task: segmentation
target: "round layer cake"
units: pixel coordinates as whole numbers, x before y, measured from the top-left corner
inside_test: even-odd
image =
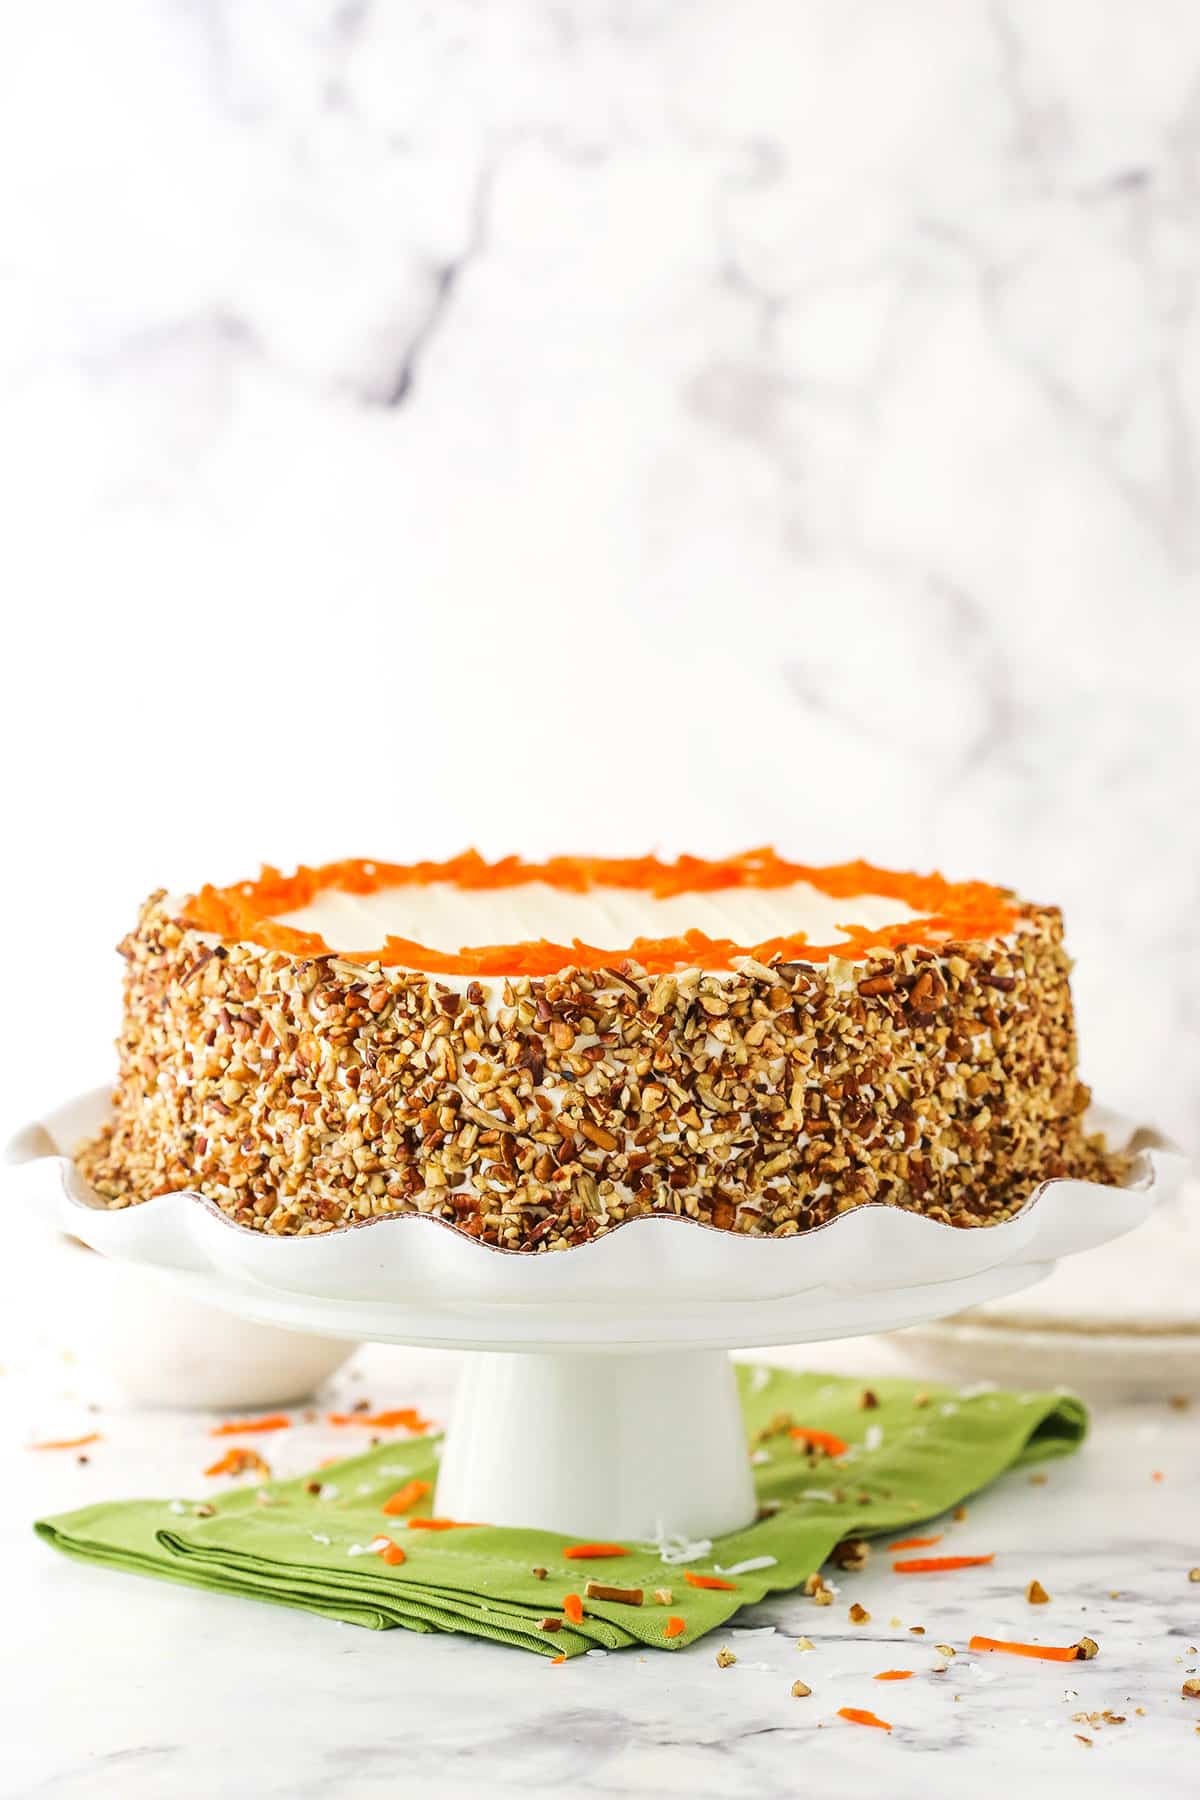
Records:
[[[900,1207],[961,1227],[1007,1219],[1042,1180],[1065,1175],[1114,1180],[1120,1161],[1085,1133],[1061,915],[987,884],[885,871],[863,863],[813,869],[760,850],[723,861],[576,858],[488,863],[472,852],[445,864],[339,863],[173,899],[152,895],[126,942],[125,1012],[112,1123],[77,1158],[95,1191],[115,1208],[184,1188],[209,1196],[239,1225],[278,1234],[318,1233],[400,1212],[429,1214],[499,1248],[532,1252],[574,1246],[643,1214],[683,1216],[720,1230],[788,1237],[867,1202]]]

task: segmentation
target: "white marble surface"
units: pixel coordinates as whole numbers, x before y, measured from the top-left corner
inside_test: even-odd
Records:
[[[6,1475],[0,1502],[6,1626],[0,1637],[0,1689],[6,1723],[0,1794],[207,1800],[215,1793],[280,1800],[327,1793],[354,1800],[411,1789],[436,1800],[565,1791],[595,1797],[677,1795],[699,1800],[772,1800],[804,1790],[830,1800],[876,1790],[899,1800],[968,1793],[985,1800],[1086,1790],[1095,1796],[1194,1794],[1200,1776],[1200,1704],[1181,1697],[1181,1681],[1200,1664],[1200,1589],[1186,1578],[1200,1555],[1194,1503],[1200,1460],[1195,1413],[1177,1413],[1161,1398],[1103,1415],[1080,1457],[1047,1466],[1044,1485],[1011,1475],[949,1527],[958,1549],[995,1551],[994,1566],[949,1576],[897,1578],[884,1558],[859,1576],[840,1576],[839,1600],[825,1610],[794,1594],[755,1608],[724,1633],[675,1656],[631,1651],[562,1665],[465,1639],[373,1633],[290,1612],[84,1567],[56,1556],[29,1535],[32,1515],[111,1494],[204,1491],[198,1472],[210,1452],[205,1415],[86,1410],[95,1386],[79,1319],[33,1334],[0,1383]],[[454,1368],[447,1354],[361,1351],[333,1394],[446,1409]],[[1102,1646],[1098,1660],[1065,1668],[965,1652],[974,1630],[1070,1643],[1086,1632]],[[281,1472],[305,1467],[342,1441],[319,1424],[270,1439],[269,1456]],[[894,1353],[864,1340],[795,1357],[798,1365],[882,1370]],[[88,1463],[18,1448],[30,1436],[101,1428]],[[837,1719],[842,1704],[869,1707],[894,1723],[890,1738]],[[918,1671],[904,1684],[875,1684],[873,1673],[894,1666]],[[1035,1612],[1022,1595],[1035,1575],[1053,1600]],[[941,1642],[960,1650],[946,1675],[931,1673]],[[851,1626],[846,1607],[856,1598],[872,1613],[869,1625]],[[1094,1725],[1072,1715],[1108,1709],[1126,1722]],[[713,1658],[723,1643],[739,1660],[723,1671]],[[814,1690],[804,1701],[789,1694],[798,1677]]]
[[[326,855],[563,848],[716,850],[770,839],[810,861],[859,856],[1005,880],[1067,909],[1087,1073],[1104,1101],[1200,1143],[1198,424],[1200,420],[1200,14],[1190,0],[646,0],[445,0],[422,9],[379,0],[41,0],[5,21],[0,79],[6,210],[0,256],[4,819],[23,874],[0,891],[10,1030],[0,1035],[2,1130],[105,1076],[116,1017],[116,941],[144,892]],[[36,1509],[191,1480],[203,1435],[195,1420],[115,1417],[89,1466],[26,1457],[25,1435],[71,1428],[88,1397],[87,1333],[12,1267],[0,1323],[5,1565],[0,1790],[9,1795],[375,1795],[409,1781],[433,1797],[566,1789],[588,1795],[924,1794],[1195,1792],[1200,1741],[1178,1687],[1199,1628],[1196,1419],[1155,1404],[1102,1421],[1089,1449],[1038,1489],[1017,1478],[972,1510],[968,1528],[999,1555],[994,1571],[898,1594],[885,1573],[859,1577],[870,1634],[794,1599],[760,1610],[779,1630],[718,1671],[709,1644],[677,1657],[594,1657],[559,1669],[471,1643],[374,1634],[68,1565],[27,1536]],[[870,1701],[893,1609],[948,1642],[982,1623],[1021,1629],[1030,1575],[1055,1595],[1048,1621],[1101,1639],[1102,1658],[1076,1673],[1010,1663],[889,1688],[889,1740],[834,1721],[836,1704]],[[396,1356],[365,1371],[375,1394],[436,1399],[443,1371]],[[1129,1719],[1077,1744],[1070,1713],[1108,1706]]]
[[[144,892],[323,855],[659,845],[713,850],[772,838],[811,861],[856,856],[996,877],[1065,906],[1075,951],[1086,1070],[1105,1101],[1200,1141],[1198,553],[1200,14],[1189,0],[870,0],[438,1],[112,0],[43,0],[10,18],[0,61],[0,132],[7,174],[0,294],[6,517],[0,553],[11,681],[0,720],[11,840],[38,849],[36,878],[4,887],[2,927],[28,951],[10,977],[34,999],[72,944],[70,1032],[59,1008],[34,1007],[28,1035],[2,1043],[4,1105],[18,1117],[103,1075],[115,1012],[114,942]]]

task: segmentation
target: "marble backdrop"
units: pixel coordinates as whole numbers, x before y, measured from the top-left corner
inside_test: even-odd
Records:
[[[1200,417],[1200,9],[1186,0],[585,0],[41,0],[8,18],[0,79],[6,181],[1,350],[9,680],[3,729],[10,832],[37,878],[8,886],[4,924],[28,948],[16,979],[44,993],[73,947],[71,1031],[48,1013],[4,1052],[6,1104],[103,1076],[116,1004],[112,944],[143,891],[325,854],[565,848],[730,848],[771,839],[809,861],[859,856],[1000,879],[1065,907],[1076,957],[1085,1071],[1104,1097],[1200,1142],[1200,619],[1197,469]]]

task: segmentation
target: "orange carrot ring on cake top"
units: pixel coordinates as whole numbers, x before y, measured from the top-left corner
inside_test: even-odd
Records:
[[[767,848],[716,861],[684,856],[669,864],[653,856],[631,859],[562,856],[537,864],[512,856],[490,864],[472,850],[447,861],[401,865],[355,858],[297,871],[288,877],[268,865],[257,879],[221,888],[206,885],[184,905],[189,924],[227,940],[251,943],[303,957],[337,953],[350,962],[406,967],[434,974],[540,976],[568,967],[599,970],[635,960],[651,973],[691,966],[728,970],[739,957],[765,962],[778,957],[820,964],[835,956],[857,958],[869,949],[997,936],[1013,928],[1020,910],[1006,890],[978,881],[953,883],[938,875],[888,871],[863,861],[822,867],[789,862]],[[903,923],[869,928],[851,922],[842,927],[843,941],[816,946],[801,932],[747,944],[710,936],[696,930],[609,947],[535,940],[448,949],[389,934],[377,949],[342,952],[323,937],[279,922],[279,915],[299,911],[328,889],[364,896],[389,888],[444,883],[467,890],[503,890],[536,883],[564,892],[584,893],[599,887],[641,891],[655,899],[741,888],[768,890],[804,882],[830,897],[850,899],[868,893],[896,900],[918,916]]]

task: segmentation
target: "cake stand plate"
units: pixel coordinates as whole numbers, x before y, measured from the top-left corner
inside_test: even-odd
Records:
[[[133,1208],[108,1210],[82,1182],[67,1153],[105,1116],[103,1093],[86,1096],[21,1133],[8,1150],[19,1187],[39,1218],[108,1254],[140,1265],[175,1292],[261,1324],[335,1337],[468,1350],[458,1401],[444,1443],[435,1507],[441,1515],[589,1536],[653,1540],[665,1532],[704,1539],[743,1527],[755,1517],[755,1499],[728,1349],[862,1335],[939,1318],[1029,1286],[1047,1275],[1057,1258],[1132,1231],[1183,1173],[1180,1159],[1145,1146],[1122,1189],[1068,1180],[1044,1184],[1010,1222],[968,1232],[882,1206],[863,1206],[812,1232],[779,1241],[736,1238],[684,1219],[638,1218],[575,1250],[535,1256],[494,1250],[423,1215],[400,1215],[309,1238],[274,1238],[239,1227],[201,1196],[174,1192]],[[1131,1139],[1128,1123],[1112,1138]]]

